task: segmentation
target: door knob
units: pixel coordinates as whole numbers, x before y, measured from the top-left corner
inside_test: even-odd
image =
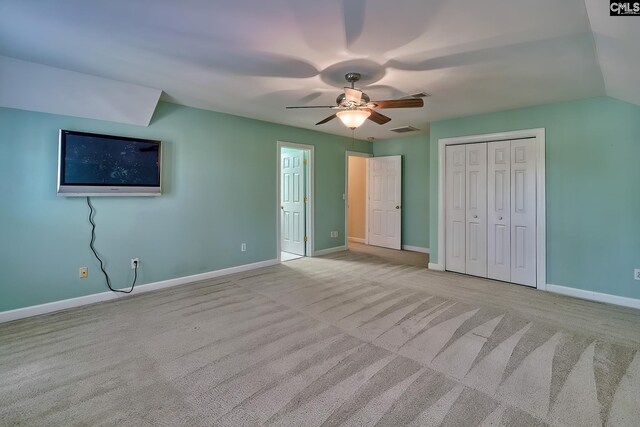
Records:
[[[281,204],[281,209],[284,210],[284,208]]]
[[[501,220],[504,218],[501,216],[497,219]]]
[[[478,218],[478,216],[476,215],[474,215],[473,218]]]
[[[398,205],[394,208],[399,209],[400,207]]]

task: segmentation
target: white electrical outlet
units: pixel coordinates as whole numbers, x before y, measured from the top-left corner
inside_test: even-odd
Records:
[[[139,258],[134,258],[132,259],[131,260],[131,269],[135,269],[139,268],[140,264]]]
[[[241,252],[245,252],[247,250],[246,245],[246,243],[241,243]]]
[[[331,231],[330,233],[330,237],[335,238],[339,237],[338,236],[338,231]]]
[[[640,280],[640,269],[635,269],[634,272],[634,279],[636,280]]]
[[[84,266],[86,267],[80,267],[79,272],[79,278],[82,279],[86,279],[88,276],[88,267]]]

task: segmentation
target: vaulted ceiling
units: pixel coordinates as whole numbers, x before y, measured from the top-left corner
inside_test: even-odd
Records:
[[[393,121],[381,126],[369,121],[356,131],[356,138],[374,137],[380,139],[396,136],[389,129],[410,124],[425,133],[430,121],[605,94],[640,105],[640,17],[609,17],[609,4],[600,0],[398,0],[147,0],[55,1],[1,0],[0,9],[0,105],[146,125],[159,98],[175,103],[342,135],[352,135],[337,119],[319,127],[313,124],[331,114],[332,110],[285,110],[287,105],[332,105],[345,84],[344,73],[359,72],[364,76],[358,85],[373,99],[394,99],[420,92],[429,93],[424,109],[383,110]],[[102,95],[106,102],[95,102]]]

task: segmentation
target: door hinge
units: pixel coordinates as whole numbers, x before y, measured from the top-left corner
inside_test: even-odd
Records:
[[[307,204],[308,203],[308,199],[306,195],[303,200],[304,200],[304,204]]]
[[[307,237],[305,234],[304,239],[305,244],[307,241]]]
[[[304,159],[303,162],[304,165],[307,165],[308,162],[307,159]]]

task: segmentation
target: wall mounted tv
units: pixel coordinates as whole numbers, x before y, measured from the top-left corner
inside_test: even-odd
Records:
[[[161,194],[161,141],[90,133],[60,129],[59,135],[59,152],[57,193],[61,196],[152,196]]]

